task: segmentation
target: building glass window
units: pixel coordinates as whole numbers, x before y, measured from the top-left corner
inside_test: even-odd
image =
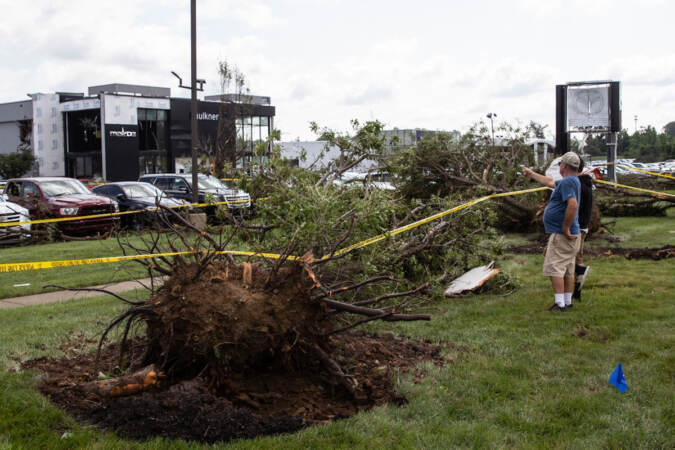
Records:
[[[139,150],[166,150],[168,138],[168,118],[165,110],[146,109],[138,108],[138,115],[139,139]]]
[[[82,179],[91,178],[97,178],[101,176],[102,172],[102,163],[100,154],[93,155],[70,155],[67,160],[68,170],[68,176]]]
[[[235,124],[237,132],[236,137],[236,141],[237,148],[244,150],[244,155],[242,159],[238,164],[238,168],[247,167],[252,161],[263,163],[269,160],[269,155],[263,155],[255,156],[254,153],[256,146],[267,141],[269,136],[269,118],[265,116],[252,116],[235,119]]]
[[[98,110],[82,110],[80,111],[69,111],[64,114],[65,139],[63,144],[66,150],[65,171],[66,176],[86,179],[102,177],[102,154],[101,123]]]
[[[168,122],[168,115],[166,110],[138,108],[137,112],[139,135],[139,160],[140,174],[153,173],[162,173],[168,171],[168,133],[169,129]]]

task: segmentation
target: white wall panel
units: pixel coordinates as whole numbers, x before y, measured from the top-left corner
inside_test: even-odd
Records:
[[[33,94],[33,142],[34,154],[38,161],[38,175],[43,176],[65,176],[64,151],[62,105],[57,94]]]
[[[138,125],[137,112],[137,108],[159,109],[170,110],[170,101],[166,98],[152,98],[111,95],[107,94],[104,99],[105,111],[104,117],[107,124],[130,125]]]

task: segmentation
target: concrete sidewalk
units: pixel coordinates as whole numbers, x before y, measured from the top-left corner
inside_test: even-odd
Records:
[[[57,291],[12,298],[0,299],[0,310],[57,302],[65,301],[69,300],[105,296],[105,293],[93,291]],[[92,288],[105,289],[111,292],[119,294],[144,287],[142,285],[150,286],[150,277],[145,279],[133,280],[116,283],[100,285],[91,287]],[[155,284],[161,284],[163,280],[159,277],[155,279]]]

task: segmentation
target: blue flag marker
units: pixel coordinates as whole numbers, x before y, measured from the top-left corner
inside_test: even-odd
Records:
[[[624,375],[621,364],[620,362],[612,374],[609,379],[609,383],[616,387],[622,394],[626,391],[628,387]]]

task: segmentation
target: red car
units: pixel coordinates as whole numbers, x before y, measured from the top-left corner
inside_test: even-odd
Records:
[[[119,211],[117,202],[106,197],[94,194],[79,181],[75,179],[62,177],[37,177],[33,178],[20,178],[7,180],[4,193],[9,201],[16,203],[28,209],[33,220],[41,218],[59,218],[111,213]],[[119,223],[119,216],[57,222],[58,226],[64,234],[84,234],[94,232],[108,232]]]

